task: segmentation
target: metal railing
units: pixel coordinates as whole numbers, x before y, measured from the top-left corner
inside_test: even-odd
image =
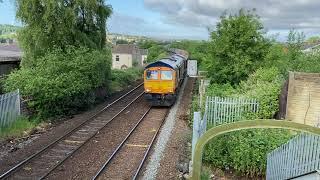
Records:
[[[320,136],[308,134],[303,133],[297,136],[273,151],[267,155],[267,170],[266,179],[269,180],[288,179],[303,175],[320,169]]]
[[[3,127],[7,126],[13,123],[20,115],[20,97],[19,90],[16,90],[16,91],[9,93],[0,95],[0,128]]]
[[[206,131],[208,127],[213,127],[219,125],[233,122],[243,120],[245,117],[245,113],[257,113],[259,110],[259,103],[254,99],[234,98],[212,97],[206,97],[205,108],[204,114],[202,119],[200,112],[194,112],[193,123],[192,151],[192,158],[194,154],[194,149],[196,144],[198,140]]]
[[[241,120],[244,118],[244,113],[255,113],[259,111],[259,103],[254,99],[237,98],[217,97],[207,97],[205,106],[205,110],[204,117],[207,121],[207,125],[210,126],[215,126],[220,125],[225,123],[229,123]]]

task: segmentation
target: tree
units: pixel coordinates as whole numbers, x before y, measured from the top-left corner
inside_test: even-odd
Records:
[[[310,44],[314,43],[318,43],[320,41],[320,37],[318,36],[311,36],[313,37],[309,37],[306,41],[308,42],[306,43],[312,43]]]
[[[271,43],[264,36],[263,26],[255,12],[255,10],[251,11],[246,11],[241,9],[238,14],[232,15],[227,15],[225,14],[220,17],[220,21],[217,25],[216,30],[211,32],[211,40],[209,50],[210,57],[208,57],[207,64],[208,73],[214,82],[221,83],[226,83],[237,84],[242,80],[246,79],[250,73],[251,73],[262,63],[267,53]]]
[[[70,45],[77,47],[83,46],[92,49],[103,49],[105,45],[106,33],[106,20],[111,14],[112,10],[109,5],[105,5],[104,0],[48,0],[44,1],[34,0],[16,0],[17,10],[16,17],[23,23],[24,27],[18,34],[18,39],[25,54],[22,65],[32,66],[34,64],[33,60],[40,59],[36,57],[43,56],[47,51],[57,47],[63,49]]]
[[[130,43],[126,40],[120,39],[121,40],[117,40],[116,43],[117,44],[128,44]]]

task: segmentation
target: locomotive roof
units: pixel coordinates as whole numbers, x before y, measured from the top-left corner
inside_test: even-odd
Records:
[[[174,69],[175,69],[181,66],[182,62],[186,59],[181,56],[174,54],[176,55],[169,56],[171,57],[161,59],[153,63],[151,63],[144,68],[146,69],[152,67],[157,67],[161,66],[168,67]]]

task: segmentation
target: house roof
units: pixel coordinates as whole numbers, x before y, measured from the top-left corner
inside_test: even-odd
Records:
[[[131,54],[135,53],[139,50],[138,46],[131,44],[120,44],[113,46],[112,51],[112,53],[125,54]]]
[[[0,45],[0,62],[5,62],[20,61],[22,56],[22,52],[20,48],[16,45],[18,44],[6,44],[4,45]]]

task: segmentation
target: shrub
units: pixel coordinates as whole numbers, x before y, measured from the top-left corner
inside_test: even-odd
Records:
[[[142,78],[143,70],[139,68],[128,68],[130,69],[122,70],[118,70],[116,69],[112,70],[111,75],[111,85],[110,87],[112,92],[121,90],[139,79],[141,79]]]
[[[207,144],[204,153],[204,160],[219,168],[233,169],[238,173],[251,176],[262,175],[265,173],[266,165],[266,157],[269,152],[289,140],[291,136],[290,132],[286,130],[265,130],[257,129],[255,130],[244,130],[230,133],[217,137]],[[250,119],[259,118],[272,118],[275,113],[278,109],[278,97],[283,79],[279,70],[274,67],[269,68],[261,68],[249,76],[247,80],[240,83],[238,87],[233,87],[229,84],[213,84],[208,87],[207,94],[211,95],[226,96],[232,96],[252,98],[256,98],[259,103],[259,110],[258,114],[248,114],[246,118]]]
[[[47,117],[67,114],[72,113],[72,110],[77,110],[92,104],[96,100],[93,91],[97,87],[105,86],[110,75],[110,66],[111,52],[107,51],[102,51],[92,50],[85,48],[75,48],[70,46],[64,50],[57,48],[49,52],[44,56],[36,60],[37,63],[32,68],[22,67],[21,69],[10,74],[5,84],[6,91],[10,91],[19,88],[24,98],[28,99],[28,106],[32,108],[41,117]]]
[[[255,73],[251,74],[247,80],[241,82],[238,88],[238,96],[242,96],[250,98],[254,98],[258,100],[259,104],[259,111],[256,117],[266,119],[273,118],[274,115],[278,110],[279,101],[278,100],[283,80],[279,70],[274,67],[269,68],[262,68],[258,69]]]
[[[235,92],[236,94],[236,89],[230,84],[229,83],[225,84],[219,84],[213,83],[215,84],[210,84],[207,89],[206,94],[208,96],[212,96],[227,97],[232,96]]]
[[[238,174],[242,174],[250,176],[264,175],[266,168],[266,160],[267,154],[273,150],[289,140],[292,136],[290,132],[285,130],[254,129],[256,130],[246,130],[238,131],[230,133],[217,137],[213,139],[206,145],[204,153],[204,160],[209,163],[210,163],[216,167],[223,169],[234,169]]]

